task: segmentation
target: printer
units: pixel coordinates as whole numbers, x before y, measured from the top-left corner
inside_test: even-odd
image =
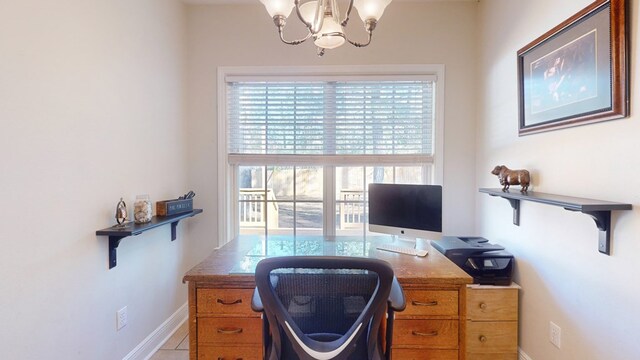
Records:
[[[473,278],[475,283],[489,285],[502,285],[506,286],[510,285],[512,277],[514,260],[513,255],[505,251],[504,247],[498,245],[490,244],[487,239],[480,237],[463,237],[443,236],[441,240],[435,241],[431,241],[431,245],[457,265]]]

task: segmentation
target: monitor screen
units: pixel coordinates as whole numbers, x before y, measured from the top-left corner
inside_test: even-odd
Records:
[[[369,231],[378,232],[410,238],[422,238],[436,240],[441,239],[442,225],[442,187],[438,185],[377,184],[369,184]]]

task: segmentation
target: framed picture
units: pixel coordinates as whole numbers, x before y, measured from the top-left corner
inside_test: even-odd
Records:
[[[629,112],[628,56],[627,31],[625,9],[625,0],[598,0],[538,38],[517,52],[518,69],[519,125],[519,135],[523,135],[590,123],[627,117]]]

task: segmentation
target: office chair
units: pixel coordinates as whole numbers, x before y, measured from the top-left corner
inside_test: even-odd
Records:
[[[263,312],[264,355],[266,360],[323,360],[327,359],[346,360],[387,360],[390,353],[394,311],[402,311],[406,307],[402,289],[393,274],[393,270],[387,262],[376,259],[349,257],[290,256],[264,259],[257,264],[255,275],[256,289],[252,302],[252,309]],[[380,339],[381,325],[386,313],[385,350]]]

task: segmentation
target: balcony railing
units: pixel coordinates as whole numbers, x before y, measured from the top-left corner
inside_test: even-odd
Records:
[[[340,191],[340,200],[341,200],[339,209],[340,225],[340,229],[346,229],[361,228],[364,221],[364,202],[362,190],[353,190],[345,189]]]
[[[241,188],[239,192],[239,204],[240,228],[264,228],[266,224],[269,229],[279,229],[279,210],[275,195],[272,189],[250,188]],[[356,229],[361,228],[365,222],[364,195],[362,190],[353,190],[345,189],[340,191],[339,215],[339,225],[341,230]],[[305,212],[299,208],[298,212]],[[288,228],[286,223],[283,228]]]
[[[278,228],[278,205],[275,201],[276,199],[272,189],[266,189],[254,188],[241,188],[239,192],[239,201],[240,227],[263,227],[267,224],[269,228]],[[265,202],[265,196],[267,201]]]

